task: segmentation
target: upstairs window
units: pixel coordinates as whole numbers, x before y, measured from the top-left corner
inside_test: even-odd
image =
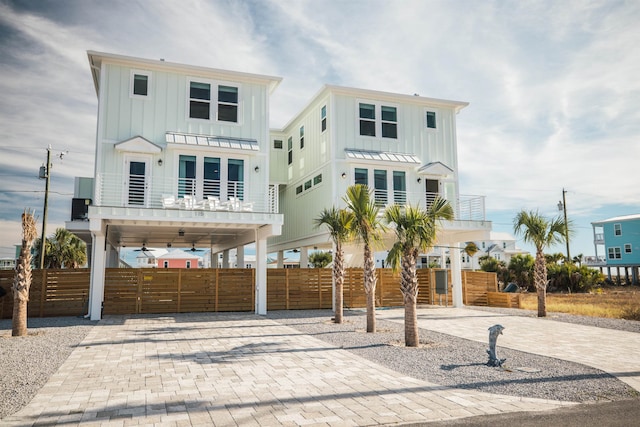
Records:
[[[327,126],[326,109],[326,105],[321,108],[321,132],[323,132],[326,130]]]
[[[149,84],[149,74],[134,72],[132,76],[132,95],[144,97],[148,96]]]
[[[291,165],[293,161],[292,141],[292,137],[289,137],[288,140],[288,165]]]
[[[614,235],[616,236],[620,236],[622,235],[621,224],[619,223],[615,224],[614,225]]]
[[[234,122],[238,122],[238,87],[224,86],[220,85],[218,88],[218,121]]]
[[[365,136],[376,136],[376,131],[375,114],[375,105],[369,104],[359,103],[359,109],[360,135]]]
[[[432,129],[436,129],[436,113],[432,111],[427,111],[426,114],[426,124],[427,128]]]
[[[625,243],[624,248],[625,253],[629,253],[628,254],[632,253],[632,245],[630,244],[626,244]]]
[[[283,147],[283,141],[281,140],[276,140],[272,141],[274,142],[273,148],[276,149],[282,149]]]
[[[210,113],[211,95],[210,84],[192,81],[190,84],[189,118],[204,119],[208,120],[210,117]]]
[[[387,138],[392,138],[397,139],[397,111],[395,107],[381,106],[382,133],[382,137]]]
[[[300,144],[300,149],[303,149],[304,147],[304,126],[301,126],[299,131],[300,133],[300,140],[299,138]]]
[[[608,248],[608,258],[611,259],[620,259],[621,257],[621,248],[619,247],[612,247]]]

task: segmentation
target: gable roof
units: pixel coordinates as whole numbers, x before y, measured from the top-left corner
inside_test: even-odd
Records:
[[[167,253],[162,255],[157,258],[158,260],[177,259],[197,259],[202,258],[196,254],[192,254],[187,252],[180,249],[174,249]]]
[[[144,138],[140,136],[135,136],[135,137],[119,142],[114,145],[115,150],[120,151],[153,154],[158,153],[162,151],[161,147]]]
[[[452,169],[439,161],[431,162],[422,166],[418,170],[418,174],[429,175],[434,175],[438,176],[447,175],[453,174],[453,169]]]
[[[591,223],[594,225],[605,223],[616,222],[635,220],[640,220],[640,214],[630,214],[632,215],[619,216],[599,221],[595,221]]]

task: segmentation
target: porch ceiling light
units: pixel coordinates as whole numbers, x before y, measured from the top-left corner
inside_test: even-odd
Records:
[[[178,235],[181,237],[183,237],[185,234],[184,230],[180,229],[178,232]]]
[[[259,166],[255,166],[254,170],[257,174],[258,173],[260,169]]]

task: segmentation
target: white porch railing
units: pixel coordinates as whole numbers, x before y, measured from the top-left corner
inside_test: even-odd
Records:
[[[428,208],[434,201],[438,195],[437,193],[412,193],[403,191],[391,190],[384,190],[376,189],[373,193],[376,203],[379,207],[383,208],[391,204],[405,205],[407,203],[418,206],[422,208]],[[449,200],[454,210],[454,219],[466,221],[486,221],[485,200],[485,196],[479,196],[461,195],[455,200]]]
[[[199,180],[191,179],[170,180],[166,179],[150,179],[144,176],[124,176],[117,174],[101,174],[96,177],[95,197],[93,201],[95,206],[125,207],[133,207],[157,209],[194,209],[260,212],[265,213],[278,213],[277,190],[270,186],[268,192],[253,196],[242,181]]]

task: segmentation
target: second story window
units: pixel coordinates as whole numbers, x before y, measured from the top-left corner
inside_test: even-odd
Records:
[[[326,130],[327,126],[326,107],[326,105],[321,108],[321,132],[323,132]]]
[[[614,235],[616,236],[620,236],[622,235],[621,224],[617,223],[618,224],[614,224]]]
[[[218,86],[218,121],[238,122],[238,87],[224,86]]]
[[[274,142],[273,148],[276,149],[282,149],[283,147],[283,141],[281,140],[276,140],[272,141]]]
[[[149,75],[140,73],[134,73],[132,77],[132,95],[145,97],[148,95]]]
[[[426,114],[426,124],[427,128],[432,129],[436,129],[436,113],[432,111],[427,111]]]
[[[292,164],[293,160],[292,141],[292,137],[289,137],[288,140],[288,157],[287,164],[290,165]]]
[[[304,126],[301,126],[300,129],[300,149],[303,149],[304,147]]]
[[[360,103],[359,106],[360,135],[365,136],[376,136],[375,109],[375,105],[369,104]]]
[[[397,111],[395,107],[381,106],[382,133],[382,137],[388,138],[392,138],[397,139]]]
[[[190,82],[189,107],[189,118],[204,119],[208,120],[210,116],[211,93],[210,84],[192,81]]]

